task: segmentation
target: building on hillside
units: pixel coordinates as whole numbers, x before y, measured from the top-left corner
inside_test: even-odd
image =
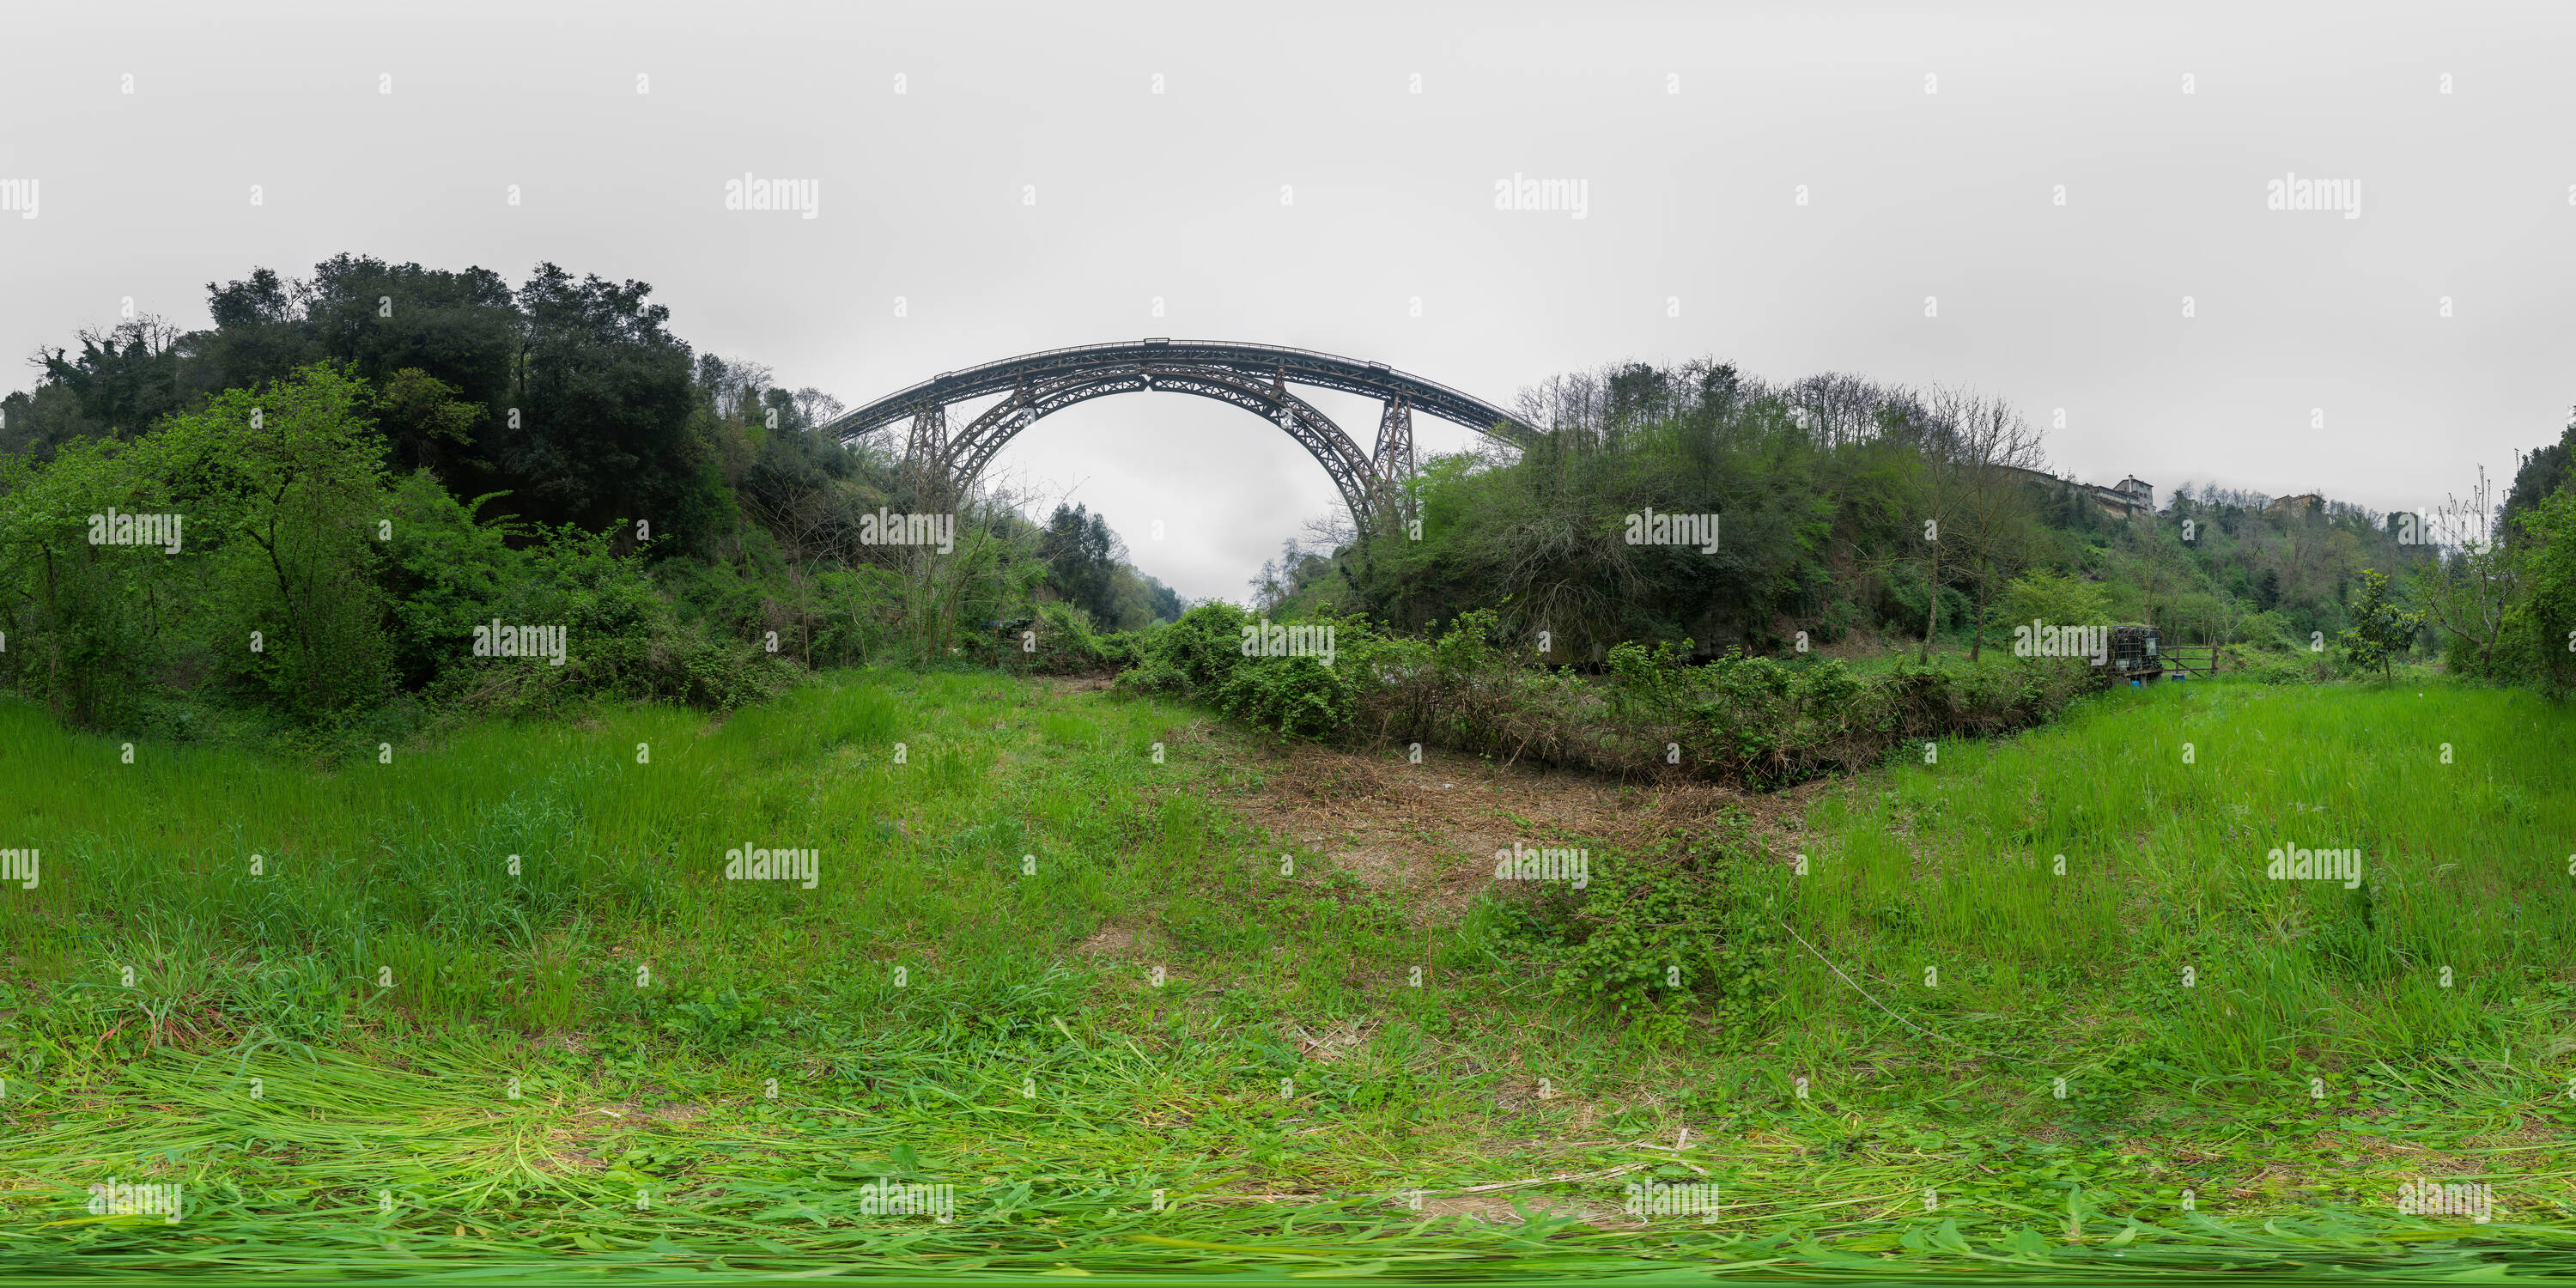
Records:
[[[2319,512],[2323,509],[2325,502],[2319,494],[2310,493],[2273,499],[2266,507],[2266,512],[2286,511],[2294,516],[2302,516]]]
[[[2041,471],[2016,467],[2007,467],[2015,473],[2052,490],[2071,490],[2089,498],[2102,510],[2114,516],[2127,518],[2154,513],[2152,485],[2133,476],[2125,478],[2118,484],[2109,486],[2087,484]]]

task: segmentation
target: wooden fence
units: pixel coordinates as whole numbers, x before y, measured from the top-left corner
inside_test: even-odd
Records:
[[[2217,672],[2217,647],[2210,645],[2164,645],[2159,652],[2166,673],[2184,672],[2195,678],[2214,676]]]

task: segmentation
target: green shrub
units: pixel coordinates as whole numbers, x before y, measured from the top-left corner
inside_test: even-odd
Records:
[[[1692,847],[1668,841],[1656,851],[1631,859],[1593,862],[1586,890],[1559,889],[1505,911],[1506,937],[1524,946],[1550,974],[1552,992],[1606,1007],[1653,1038],[1675,1038],[1686,1031],[1688,1014],[1714,1015],[1721,1047],[1742,1050],[1761,1035],[1775,1000],[1785,935],[1779,927],[1779,871],[1744,841],[1741,817],[1723,821],[1729,840]]]
[[[1232,606],[1212,603],[1138,639],[1135,665],[1117,680],[1120,691],[1200,700],[1238,720],[1293,736],[1375,746],[1416,741],[1510,761],[1577,767],[1627,776],[1684,776],[1770,787],[1873,763],[1898,741],[1955,734],[2006,732],[2045,720],[2088,686],[2083,668],[2040,668],[2006,659],[1978,666],[1947,658],[1928,665],[1905,663],[1864,680],[1836,659],[1788,663],[1735,651],[1702,666],[1687,665],[1693,643],[1618,644],[1608,652],[1606,680],[1531,663],[1489,610],[1464,613],[1434,640],[1391,637],[1363,617],[1323,618],[1299,624],[1334,628],[1337,657],[1245,657],[1244,631],[1260,627]]]
[[[1356,695],[1349,671],[1314,656],[1251,659],[1235,670],[1218,693],[1219,707],[1229,716],[1294,737],[1319,738],[1338,732],[1349,723]]]
[[[1016,660],[1035,672],[1063,675],[1111,672],[1133,661],[1139,646],[1139,632],[1097,632],[1087,610],[1060,601],[1038,604],[1034,618],[1023,628],[1030,636],[1008,631],[1000,643],[1005,663]]]

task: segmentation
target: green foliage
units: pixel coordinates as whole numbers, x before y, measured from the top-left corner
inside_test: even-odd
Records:
[[[2528,598],[2509,609],[2507,635],[2515,659],[2532,668],[2549,692],[2563,696],[2576,691],[2576,489],[2562,488],[2536,503],[2520,517],[2520,529],[2529,550],[2524,568]]]
[[[90,544],[91,518],[113,508],[136,513],[138,498],[154,494],[152,461],[108,440],[73,439],[41,469],[20,458],[5,462],[0,491],[0,577],[5,577],[7,631],[17,642],[0,657],[12,686],[46,700],[58,717],[82,723],[102,721],[128,708],[135,688],[175,653],[176,618],[200,592],[191,571],[204,562],[202,546],[188,553],[186,566],[159,550]]]
[[[2556,441],[2540,446],[2523,457],[2498,519],[2497,536],[2507,544],[2518,544],[2524,537],[2539,535],[2530,528],[2526,517],[2562,490],[2576,466],[2576,420],[2571,420]]]
[[[1420,485],[1421,531],[1361,533],[1353,557],[1338,561],[1356,590],[1354,605],[1399,629],[1421,629],[1480,608],[1492,608],[1506,633],[1550,629],[1557,658],[1594,663],[1616,642],[1687,637],[1769,646],[1773,619],[1820,610],[1835,577],[1826,553],[1837,530],[1876,521],[1837,513],[1843,466],[1861,466],[1862,452],[1841,460],[1798,428],[1782,391],[1759,389],[1724,365],[1694,364],[1665,373],[1634,366],[1603,379],[1595,399],[1567,409],[1567,423],[1505,466],[1466,456],[1432,460]],[[1723,514],[1723,538],[1714,550],[1627,542],[1627,517],[1648,511]]]
[[[1089,615],[1073,605],[1059,602],[1039,603],[1032,619],[1022,622],[1005,623],[995,643],[1000,661],[1006,666],[1017,666],[1040,673],[1064,675],[1114,672],[1134,660],[1138,637],[1122,632],[1101,633],[1095,630]]]
[[[262,692],[280,709],[307,720],[375,702],[388,686],[389,647],[382,628],[387,603],[377,582],[382,444],[366,414],[367,388],[327,363],[255,390],[232,390],[125,443],[86,439],[67,442],[43,465],[13,460],[0,501],[0,582],[27,655],[8,677],[73,720],[95,724],[133,717],[138,686],[168,675],[207,672]],[[173,516],[177,539],[165,546],[92,542],[110,512]]]
[[[768,1012],[758,992],[746,995],[729,988],[701,985],[692,989],[673,989],[649,996],[644,1005],[645,1017],[652,1029],[661,1035],[711,1050],[726,1050],[776,1034],[781,1026]]]
[[[1150,632],[1140,640],[1135,668],[1120,675],[1116,685],[1123,691],[1149,695],[1189,697],[1212,701],[1243,662],[1242,633],[1248,621],[1241,609],[1219,600],[1194,607],[1168,626]]]
[[[1058,505],[1050,518],[1040,542],[1039,556],[1047,562],[1049,585],[1070,602],[1088,611],[1095,620],[1115,621],[1116,605],[1113,595],[1113,574],[1120,561],[1117,541],[1101,515],[1090,514],[1083,505]]]
[[[2389,577],[2375,570],[2365,570],[2350,615],[2356,625],[2341,632],[2341,643],[2358,666],[2381,668],[2383,678],[2388,678],[2394,659],[2405,654],[2424,624],[2424,615],[2419,611],[2403,608],[2389,600]]]
[[[1313,655],[1256,659],[1237,669],[1218,693],[1218,706],[1230,716],[1293,737],[1320,738],[1345,728],[1353,714],[1354,688],[1346,662],[1329,663]]]
[[[1254,725],[1294,736],[1372,745],[1417,741],[1482,755],[1638,777],[1682,776],[1769,787],[1870,763],[1901,740],[2023,728],[2054,713],[2083,688],[2080,675],[1944,659],[1863,677],[1835,658],[1792,664],[1737,651],[1698,667],[1685,664],[1691,644],[1617,645],[1609,651],[1606,683],[1533,663],[1508,641],[1499,615],[1485,609],[1463,614],[1432,642],[1394,638],[1363,617],[1326,618],[1297,625],[1334,628],[1336,657],[1245,657],[1244,637],[1262,626],[1229,605],[1211,604],[1139,639],[1136,665],[1117,680],[1124,692],[1193,698]]]
[[[255,390],[224,390],[201,412],[175,417],[150,435],[221,490],[201,489],[195,499],[221,543],[216,574],[235,628],[260,631],[263,648],[247,655],[249,673],[265,686],[276,706],[307,719],[381,701],[390,679],[390,644],[382,630],[387,604],[379,582],[383,441],[366,414],[372,400],[366,386],[327,362]],[[184,480],[169,477],[163,484],[175,498],[187,489]]]
[[[517,709],[595,695],[661,698],[720,708],[757,700],[793,682],[793,672],[745,643],[721,643],[683,625],[642,561],[610,535],[564,527],[538,531],[474,517],[493,497],[463,505],[423,470],[392,481],[383,474],[384,440],[367,413],[387,402],[328,362],[256,389],[228,390],[128,441],[72,439],[47,462],[8,461],[0,504],[0,585],[17,647],[0,654],[1,678],[79,723],[134,726],[163,694],[239,699],[303,725],[341,720],[383,704],[398,687],[446,702]],[[565,628],[566,664],[472,655],[473,630],[491,622]],[[110,512],[178,515],[178,549],[90,543],[91,516]],[[412,375],[401,382],[406,415],[459,420],[436,382]]]
[[[1937,620],[1941,639],[1980,649],[2000,622],[2153,622],[2172,643],[2235,643],[2254,614],[2273,611],[2297,635],[2345,629],[2348,592],[2366,565],[2393,571],[2432,562],[2429,547],[2400,546],[2381,515],[2345,504],[2275,505],[2272,497],[2182,486],[2162,511],[2134,514],[2107,509],[2092,490],[2024,472],[1936,467],[1969,403],[1833,375],[1774,387],[1708,361],[1659,370],[1637,364],[1563,377],[1533,392],[1533,412],[1552,433],[1510,461],[1471,455],[1432,460],[1417,482],[1421,530],[1363,531],[1333,552],[1299,550],[1263,579],[1304,612],[1342,601],[1400,630],[1425,630],[1486,607],[1511,639],[1549,629],[1555,661],[1594,665],[1619,643],[1694,640],[1694,661],[1730,651],[1786,656],[1799,632],[1813,648],[1861,629],[1913,641]],[[1718,513],[1724,523],[1717,549],[1629,542],[1629,527],[1646,514]],[[1938,492],[1951,512],[1938,550],[1922,540],[1921,519]]]
[[[1126,692],[1189,697],[1208,703],[1230,716],[1289,737],[1315,739],[1339,734],[1351,727],[1373,668],[1388,643],[1365,618],[1319,618],[1291,623],[1249,619],[1239,608],[1219,602],[1194,607],[1177,621],[1136,637],[1134,669],[1120,675],[1119,686]],[[1328,631],[1332,655],[1257,656],[1265,647],[1265,630],[1285,631],[1293,627],[1320,643]]]
[[[2023,573],[2008,585],[1999,602],[2006,629],[2036,621],[2054,625],[2082,625],[2103,624],[2109,621],[2109,599],[2098,585],[2073,574],[2042,568]]]
[[[1689,1032],[1688,1016],[1708,1016],[1715,1024],[1720,1049],[1746,1050],[1763,1035],[1779,994],[1780,954],[1786,939],[1779,928],[1781,871],[1740,841],[1694,847],[1668,842],[1632,860],[1593,859],[1584,891],[1564,890],[1507,911],[1507,934],[1525,946],[1549,974],[1551,991],[1605,1006],[1622,1022],[1639,1026],[1650,1039],[1669,1040]]]

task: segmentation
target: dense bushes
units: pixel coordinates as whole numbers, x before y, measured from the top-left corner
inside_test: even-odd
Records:
[[[975,649],[979,659],[1013,669],[1052,675],[1080,675],[1112,672],[1133,662],[1137,635],[1130,632],[1098,632],[1086,610],[1060,601],[1038,604],[1031,617],[995,623],[989,634],[976,636]]]
[[[270,732],[376,722],[406,728],[423,700],[542,704],[574,692],[664,697],[723,707],[771,691],[801,665],[1006,663],[1066,671],[1120,665],[1125,645],[1092,631],[1177,616],[1177,596],[1130,566],[1106,521],[1071,510],[1043,529],[996,493],[961,495],[903,471],[887,450],[819,432],[842,408],[822,390],[776,388],[767,367],[690,349],[642,281],[609,281],[544,264],[516,291],[495,274],[339,255],[297,280],[263,269],[208,290],[213,327],[190,332],[146,316],[39,353],[40,384],[0,401],[0,683],[78,724],[187,732],[205,716]],[[474,626],[563,626],[574,644],[561,666],[461,653]],[[178,514],[185,536],[155,563],[134,547],[87,542],[89,515]],[[993,623],[1023,618],[1048,594],[1095,608],[1091,622],[1049,614],[1043,658],[1001,647]],[[889,540],[878,525],[888,513],[935,520],[938,544]]]
[[[1901,741],[2010,731],[2047,719],[2091,682],[2081,663],[2005,661],[1973,666],[1951,658],[1860,677],[1836,660],[1788,663],[1734,653],[1703,666],[1686,665],[1689,644],[1612,648],[1606,679],[1543,666],[1502,644],[1494,615],[1470,612],[1433,640],[1395,638],[1361,617],[1298,623],[1329,629],[1334,656],[1246,656],[1244,632],[1278,628],[1222,603],[1194,608],[1173,625],[1140,637],[1137,665],[1117,681],[1122,691],[1190,697],[1253,724],[1291,736],[1385,745],[1417,741],[1504,760],[1576,767],[1631,777],[1679,776],[1772,787],[1872,763]]]
[[[471,706],[522,708],[573,695],[614,695],[728,706],[773,693],[793,675],[758,649],[684,627],[636,553],[620,553],[606,534],[488,522],[425,473],[387,477],[386,440],[375,422],[387,399],[334,364],[324,362],[255,389],[228,390],[132,439],[70,438],[44,463],[13,457],[0,481],[0,651],[0,680],[78,723],[135,726],[177,698],[253,711],[305,726],[348,720],[407,692]],[[528,626],[559,632],[561,662],[507,646]],[[110,515],[146,516],[136,544]],[[409,381],[403,397],[417,401],[425,386]]]

